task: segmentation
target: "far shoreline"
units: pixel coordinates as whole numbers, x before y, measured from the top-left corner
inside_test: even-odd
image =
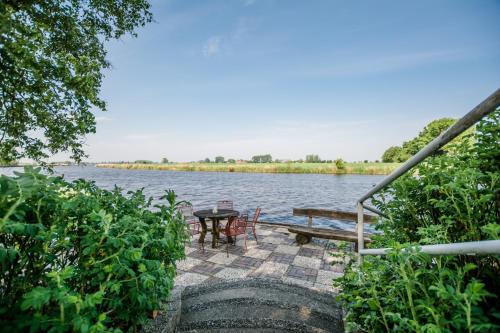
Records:
[[[138,163],[104,163],[96,164],[96,167],[103,168],[109,168],[127,170],[145,170],[168,171],[212,172],[230,172],[253,173],[270,173],[293,174],[326,174],[341,175],[348,174],[371,175],[387,175],[397,168],[402,163],[387,163],[377,162],[364,163],[360,162],[356,163],[345,163],[345,168],[339,168],[333,163],[301,163],[296,162],[292,163],[191,163],[146,164]]]

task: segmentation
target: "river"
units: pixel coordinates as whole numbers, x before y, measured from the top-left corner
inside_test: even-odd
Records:
[[[336,209],[351,211],[355,211],[356,200],[384,177],[376,175],[337,175],[315,174],[281,174],[206,172],[127,170],[100,168],[89,166],[80,167],[74,166],[68,167],[56,167],[54,171],[69,180],[81,178],[94,181],[101,187],[110,189],[117,185],[125,190],[134,190],[143,188],[146,195],[158,198],[167,189],[174,189],[180,199],[190,201],[195,209],[210,208],[214,207],[217,200],[228,199],[233,200],[236,210],[253,209],[258,206],[262,208],[261,221],[284,223],[306,224],[306,217],[297,217],[292,215],[293,207]],[[335,227],[352,230],[355,224],[318,218],[313,220],[315,225],[326,227]],[[0,168],[0,173],[9,174],[22,168]]]

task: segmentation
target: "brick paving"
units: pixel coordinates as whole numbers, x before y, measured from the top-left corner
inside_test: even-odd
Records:
[[[229,245],[229,257],[226,253],[226,247],[224,243],[217,249],[211,249],[211,235],[207,234],[204,251],[198,246],[198,236],[194,236],[191,242],[186,245],[186,259],[177,263],[177,270],[178,274],[175,280],[176,285],[189,285],[215,282],[227,279],[237,279],[251,277],[269,278],[299,284],[313,289],[334,292],[331,282],[334,278],[342,276],[344,267],[342,258],[329,255],[335,251],[335,242],[315,239],[310,243],[300,247],[295,241],[295,234],[291,234],[283,227],[260,223],[257,227],[257,242],[249,230],[247,241],[247,248],[245,252],[243,238],[239,237],[236,245]]]

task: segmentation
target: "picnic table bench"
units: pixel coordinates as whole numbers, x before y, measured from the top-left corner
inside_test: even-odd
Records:
[[[293,208],[293,216],[305,216],[308,218],[307,223],[307,227],[301,226],[290,226],[288,229],[289,232],[296,233],[296,240],[298,244],[305,244],[310,242],[312,237],[353,242],[356,244],[356,250],[358,240],[356,231],[352,231],[339,229],[331,229],[315,227],[312,226],[313,217],[319,217],[328,218],[345,221],[357,221],[357,214],[353,212],[349,212],[337,210],[302,208]],[[364,214],[364,222],[369,223],[374,221],[374,216]],[[371,241],[370,234],[365,234],[363,242],[368,243]]]

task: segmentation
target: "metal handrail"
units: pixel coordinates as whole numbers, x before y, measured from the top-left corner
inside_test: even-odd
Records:
[[[464,242],[458,243],[429,245],[417,246],[421,252],[433,255],[475,255],[496,254],[500,254],[500,240],[483,240],[485,241]],[[379,248],[377,249],[364,249],[359,251],[361,255],[385,255],[391,248]]]
[[[357,208],[358,216],[356,228],[358,233],[358,247],[361,261],[361,255],[368,254],[374,254],[374,251],[364,250],[364,231],[363,210],[366,209],[376,213],[380,213],[371,207],[364,205],[365,201],[407,172],[426,158],[434,153],[451,141],[484,117],[493,112],[500,106],[500,89],[498,89],[482,102],[460,119],[453,125],[398,168],[391,173],[378,184],[371,189],[357,201]]]

